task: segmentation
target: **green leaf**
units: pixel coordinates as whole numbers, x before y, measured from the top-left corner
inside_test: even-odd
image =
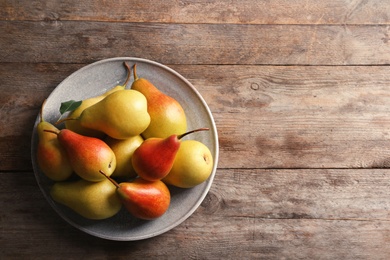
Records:
[[[78,101],[70,100],[71,101],[62,102],[60,107],[60,111],[61,115],[65,113],[65,112],[72,111],[79,107],[81,105],[82,101]]]

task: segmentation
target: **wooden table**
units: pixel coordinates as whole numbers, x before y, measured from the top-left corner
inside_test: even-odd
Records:
[[[381,0],[362,1],[354,0],[317,1],[313,0],[167,1],[96,1],[84,0],[4,1],[0,2],[0,206],[0,259],[7,259],[234,259],[388,259],[390,252],[390,69],[390,2]],[[220,155],[217,173],[210,192],[195,213],[179,226],[157,237],[134,242],[116,242],[93,237],[70,226],[54,212],[39,190],[32,169],[30,154],[32,128],[42,102],[61,81],[83,66],[102,59],[123,56],[151,59],[171,67],[189,80],[203,96],[212,111],[219,133]]]

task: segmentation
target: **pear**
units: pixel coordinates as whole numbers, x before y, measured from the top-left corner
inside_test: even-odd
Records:
[[[101,95],[88,98],[82,101],[81,105],[71,112],[68,116],[70,118],[78,118],[85,109],[97,103],[105,98],[106,96],[119,90],[124,90],[130,78],[131,73],[130,72],[130,68],[127,63],[124,62],[124,65],[127,71],[127,76],[125,81],[122,85],[118,85],[111,89],[107,91]],[[81,126],[80,121],[78,120],[65,120],[65,127],[79,134],[93,137],[102,138],[106,135],[103,132]]]
[[[48,129],[54,131],[59,131],[54,125],[44,120],[43,115],[43,107],[46,101],[46,99],[41,107],[40,114],[40,121],[36,128],[39,140],[37,146],[37,161],[39,166],[41,170],[46,176],[52,180],[57,181],[62,181],[68,179],[72,175],[73,171],[64,149],[59,143],[55,135],[54,135],[43,130]]]
[[[146,220],[153,220],[163,215],[168,209],[170,204],[171,198],[170,192],[167,186],[161,181],[149,182],[139,177],[131,182],[123,182],[118,184],[115,180],[105,175],[113,184],[121,201],[123,206],[135,217]],[[100,173],[104,175],[104,171]]]
[[[121,90],[113,92],[97,103],[85,109],[78,118],[69,118],[65,120],[72,120],[72,119],[80,121],[80,125],[83,127],[92,129],[103,132],[109,136],[116,139],[126,139],[141,134],[149,125],[150,121],[150,117],[147,111],[147,101],[144,95],[137,91],[129,89]]]
[[[174,134],[166,138],[150,138],[145,140],[134,152],[132,158],[132,164],[137,174],[142,178],[149,181],[155,181],[160,180],[166,176],[172,168],[175,158],[176,154],[179,149],[180,145],[180,139],[189,134],[200,131],[208,130],[208,128],[201,128],[199,129],[193,130],[180,135],[176,135]]]
[[[195,140],[186,140],[182,141],[181,145],[177,153],[172,167],[169,173],[162,181],[166,183],[177,187],[184,188],[190,188],[202,183],[208,179],[212,172],[213,166],[213,158],[210,151],[207,146],[200,142]]]
[[[80,135],[68,129],[63,129],[57,132],[46,130],[44,131],[55,133],[59,142],[65,150],[69,159],[70,163],[76,174],[87,181],[96,182],[106,179],[100,174],[100,170],[104,171],[107,175],[111,175],[115,169],[116,165],[116,160],[115,155],[111,148],[103,141],[97,138]]]
[[[131,158],[135,150],[141,145],[144,140],[140,135],[138,135],[125,139],[120,139],[122,140],[112,138],[108,136],[104,140],[110,147],[113,151],[115,155],[116,159],[116,167],[114,171],[110,177],[125,178],[129,178],[136,177],[136,173],[133,168],[131,161]]]
[[[69,120],[65,121],[65,128],[66,128],[82,135],[99,138],[104,138],[105,134],[102,132],[95,130],[83,127],[80,125],[80,121],[76,120]],[[87,108],[103,99],[105,97],[102,95],[83,100],[80,106],[78,107],[69,114],[69,117],[75,118],[79,117],[82,112]]]
[[[175,99],[163,93],[149,81],[144,78],[138,78],[136,71],[136,63],[133,68],[134,80],[130,88],[141,92],[146,97],[148,104],[147,110],[150,115],[151,119],[150,125],[148,127],[142,134],[145,139],[153,137],[165,138],[171,135],[184,133],[187,129],[187,122],[185,112],[180,103]]]
[[[75,181],[57,182],[51,187],[50,192],[52,198],[56,202],[66,206],[82,216],[88,219],[100,220],[112,217],[120,211],[122,204],[116,193],[116,189],[109,180],[105,179],[99,182],[90,182],[82,179]]]

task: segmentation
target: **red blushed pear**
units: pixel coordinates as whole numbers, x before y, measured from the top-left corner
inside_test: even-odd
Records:
[[[39,139],[37,147],[37,161],[40,168],[45,175],[52,180],[57,181],[63,181],[67,179],[72,175],[73,171],[67,156],[66,152],[59,142],[55,135],[46,132],[45,129],[53,131],[59,131],[54,125],[44,120],[43,115],[43,107],[46,101],[42,105],[40,112],[40,121],[37,126],[36,129]]]
[[[147,110],[151,118],[150,124],[144,132],[143,130],[142,136],[146,139],[153,137],[165,138],[171,135],[184,133],[187,129],[187,121],[184,109],[178,101],[172,97],[167,95],[161,91],[148,80],[137,76],[136,67],[136,63],[133,67],[134,81],[132,84],[131,89],[141,92],[147,98]]]
[[[152,220],[162,216],[168,209],[170,204],[171,199],[170,192],[167,186],[161,181],[150,182],[140,178],[135,179],[131,182],[123,182],[118,184],[117,182],[108,176],[102,171],[99,172],[111,181],[116,187],[116,191],[124,207],[135,217],[146,220]]]
[[[103,141],[97,138],[85,136],[79,134],[67,129],[63,129],[59,131],[44,130],[58,135],[57,138],[59,142],[65,150],[71,165],[76,174],[85,180],[95,182],[105,180],[105,177],[100,174],[100,171],[104,171],[107,175],[111,175],[115,169],[116,165],[116,158],[114,153],[110,147]]]
[[[180,139],[187,135],[195,132],[209,130],[208,128],[202,128],[193,130],[180,135],[172,135],[166,138],[150,138],[144,141],[134,152],[132,158],[132,164],[134,169],[139,176],[144,179],[150,181],[155,181],[160,180],[166,176],[170,171],[173,165],[175,158],[180,146]]]

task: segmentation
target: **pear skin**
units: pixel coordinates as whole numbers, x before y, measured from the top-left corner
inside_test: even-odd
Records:
[[[132,164],[134,169],[139,176],[144,179],[150,181],[155,181],[163,179],[167,175],[171,169],[173,165],[175,158],[176,154],[178,151],[181,143],[180,139],[187,135],[195,132],[209,130],[209,128],[200,128],[185,133],[180,135],[172,135],[166,138],[150,138],[145,140],[134,152],[132,158]]]
[[[133,167],[131,162],[131,158],[135,150],[141,145],[144,140],[140,135],[136,135],[138,136],[131,137],[127,139],[122,139],[120,140],[109,137],[106,137],[104,141],[108,144],[113,151],[115,155],[116,159],[116,167],[114,171],[111,176],[112,177],[123,178],[121,179],[136,177],[137,175]]]
[[[202,183],[208,179],[212,172],[213,166],[213,158],[211,153],[207,146],[200,142],[195,140],[184,140],[181,144],[172,167],[169,173],[162,181],[166,183],[177,187],[184,188],[189,188],[193,187]]]
[[[99,138],[102,139],[106,135],[102,132],[95,130],[83,127],[80,125],[80,121],[76,120],[68,120],[66,121],[65,122],[65,128],[66,128],[82,135]],[[71,112],[68,117],[73,118],[78,118],[85,109],[95,104],[100,101],[104,98],[103,94],[102,96],[99,96],[86,99],[82,101],[81,105]]]
[[[180,103],[175,99],[163,93],[149,81],[144,78],[138,78],[136,71],[136,63],[133,68],[134,80],[130,88],[141,92],[146,97],[148,105],[147,109],[151,119],[150,125],[148,127],[141,135],[146,139],[153,137],[165,138],[171,135],[184,133],[187,129],[187,121],[185,112]]]
[[[150,181],[156,181],[161,179],[165,177],[169,172],[173,164],[174,159],[177,152],[179,148],[180,144],[179,140],[176,135],[172,135],[167,138],[150,138],[144,141],[134,152],[132,158],[132,164],[134,169],[139,176],[144,179]]]
[[[170,192],[167,186],[161,181],[150,182],[139,178],[130,183],[120,183],[117,192],[122,201],[123,206],[134,216],[138,218],[148,220],[152,220],[162,216],[168,210],[170,203]]]
[[[168,209],[170,204],[171,198],[170,192],[166,184],[161,181],[155,181],[153,182],[147,181],[141,178],[137,178],[130,182],[123,182],[118,184],[117,182],[108,176],[101,172],[102,175],[106,176],[108,180],[112,182],[123,205],[132,215],[138,218],[146,220],[152,220],[162,216]]]
[[[126,139],[136,135],[140,135],[150,124],[150,117],[147,111],[147,101],[144,95],[137,91],[129,89],[120,90],[110,94],[99,102],[85,109],[77,120],[80,120],[81,126],[97,130],[103,132],[109,136],[116,139]]]
[[[122,204],[116,192],[116,189],[109,180],[105,179],[99,182],[90,182],[82,179],[75,181],[57,182],[51,187],[50,194],[54,201],[66,206],[87,219],[99,220],[109,218],[115,215],[120,211]]]
[[[115,155],[111,148],[103,141],[97,138],[84,136],[67,129],[62,129],[57,134],[57,138],[59,142],[65,150],[68,156],[68,158],[73,169],[80,177],[88,181],[95,182],[101,181],[105,179],[100,173],[100,171],[104,171],[107,175],[111,175],[115,169],[116,165],[116,160]]]
[[[130,78],[130,69],[126,62],[124,64],[127,72],[127,76],[125,81],[122,85],[118,85],[111,89],[110,89],[101,95],[89,98],[82,101],[81,105],[71,112],[68,116],[70,118],[78,118],[85,109],[97,103],[103,99],[110,94],[115,92],[119,90],[124,90]],[[65,123],[65,127],[73,131],[82,135],[103,139],[105,135],[103,132],[96,130],[84,127],[81,125],[79,120],[66,120]]]
[[[43,173],[49,178],[54,181],[62,181],[68,179],[72,175],[73,171],[67,156],[66,152],[57,139],[57,137],[51,133],[44,131],[46,129],[54,131],[58,131],[58,129],[52,124],[46,121],[44,121],[42,113],[43,113],[43,104],[40,113],[40,121],[36,128],[38,136],[39,141],[37,147],[37,161],[40,168]]]

